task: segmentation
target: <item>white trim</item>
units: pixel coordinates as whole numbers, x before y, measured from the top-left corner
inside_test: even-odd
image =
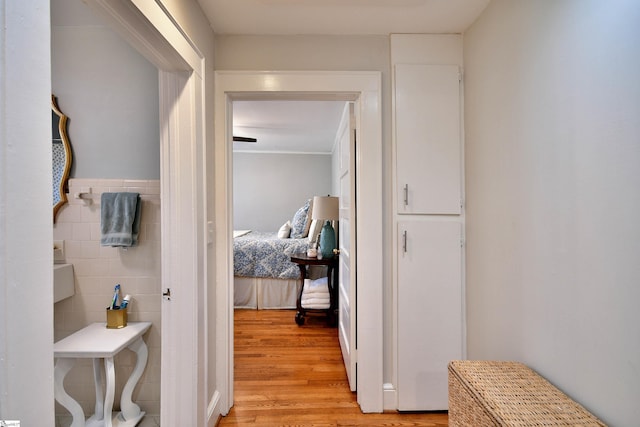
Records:
[[[307,155],[323,155],[330,156],[333,154],[330,152],[318,152],[296,151],[271,151],[249,150],[233,150],[233,153],[256,154],[284,154]]]
[[[219,389],[223,395],[223,414],[231,407],[233,399],[233,293],[230,285],[233,281],[231,221],[232,215],[231,191],[232,177],[231,147],[230,149],[232,100],[258,98],[318,99],[357,100],[360,107],[360,143],[356,149],[358,209],[357,234],[359,255],[357,263],[358,281],[366,285],[368,291],[358,294],[357,326],[358,330],[358,402],[363,412],[383,412],[383,283],[382,236],[382,125],[381,76],[380,72],[282,71],[277,72],[259,71],[217,71],[216,76],[215,105],[216,211],[216,247],[220,249],[216,254],[217,330],[217,354]]]
[[[384,395],[384,411],[392,411],[397,410],[398,404],[397,391],[395,387],[392,383],[386,383],[383,385]]]
[[[172,49],[179,54],[180,58],[188,64],[187,68],[178,69],[192,71],[197,74],[200,78],[204,78],[204,69],[202,60],[204,57],[196,45],[160,1],[153,2],[148,0],[130,0],[144,15],[151,23],[156,31],[160,33],[165,40],[170,44]]]
[[[221,415],[220,407],[220,403],[221,397],[219,391],[216,390],[213,395],[207,407],[207,427],[214,427],[217,423]]]
[[[162,19],[163,10],[154,2],[147,1],[137,6],[131,1],[121,0],[114,1],[110,0],[85,0],[85,2],[106,19],[112,29],[117,32],[134,47],[137,51],[160,69],[167,71],[187,71],[193,68],[193,61],[189,64],[168,40],[173,40],[169,38],[176,33],[166,25],[170,21],[165,15],[166,19]],[[151,26],[147,19],[150,15],[154,17]]]

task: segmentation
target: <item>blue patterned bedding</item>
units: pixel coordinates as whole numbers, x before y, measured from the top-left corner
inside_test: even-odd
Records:
[[[279,239],[276,232],[266,232],[252,231],[244,235],[234,238],[234,276],[265,277],[285,279],[294,279],[299,278],[300,272],[298,266],[290,261],[290,256],[295,253],[305,253],[308,247],[308,238],[294,239]]]

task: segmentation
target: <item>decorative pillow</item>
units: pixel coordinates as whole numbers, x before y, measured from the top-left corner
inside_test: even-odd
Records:
[[[291,238],[302,238],[306,237],[308,232],[307,223],[309,219],[309,215],[311,204],[311,199],[309,199],[304,206],[299,209],[295,214],[291,223]]]
[[[307,217],[305,227],[305,229],[303,233],[303,237],[304,237],[308,236],[312,222],[313,201],[313,199],[309,199],[309,206],[310,206],[307,212]]]
[[[321,220],[312,220],[310,228],[308,235],[309,242],[313,243],[314,242],[318,243],[319,237],[320,234],[323,226],[323,221]]]
[[[291,223],[292,222],[288,221],[286,223],[282,225],[278,232],[278,238],[282,239],[286,239],[289,238],[291,231]]]

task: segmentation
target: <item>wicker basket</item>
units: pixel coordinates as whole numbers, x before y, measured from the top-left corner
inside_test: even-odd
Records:
[[[604,426],[606,425],[524,364],[515,362],[481,361],[452,361],[449,365],[449,427],[479,427],[502,426],[518,427],[541,426]]]

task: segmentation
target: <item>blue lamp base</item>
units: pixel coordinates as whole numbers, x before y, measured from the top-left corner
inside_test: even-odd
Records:
[[[320,248],[320,252],[323,258],[328,258],[334,255],[333,251],[336,247],[336,243],[335,232],[331,225],[330,221],[326,221],[322,228],[320,235],[319,242]]]

